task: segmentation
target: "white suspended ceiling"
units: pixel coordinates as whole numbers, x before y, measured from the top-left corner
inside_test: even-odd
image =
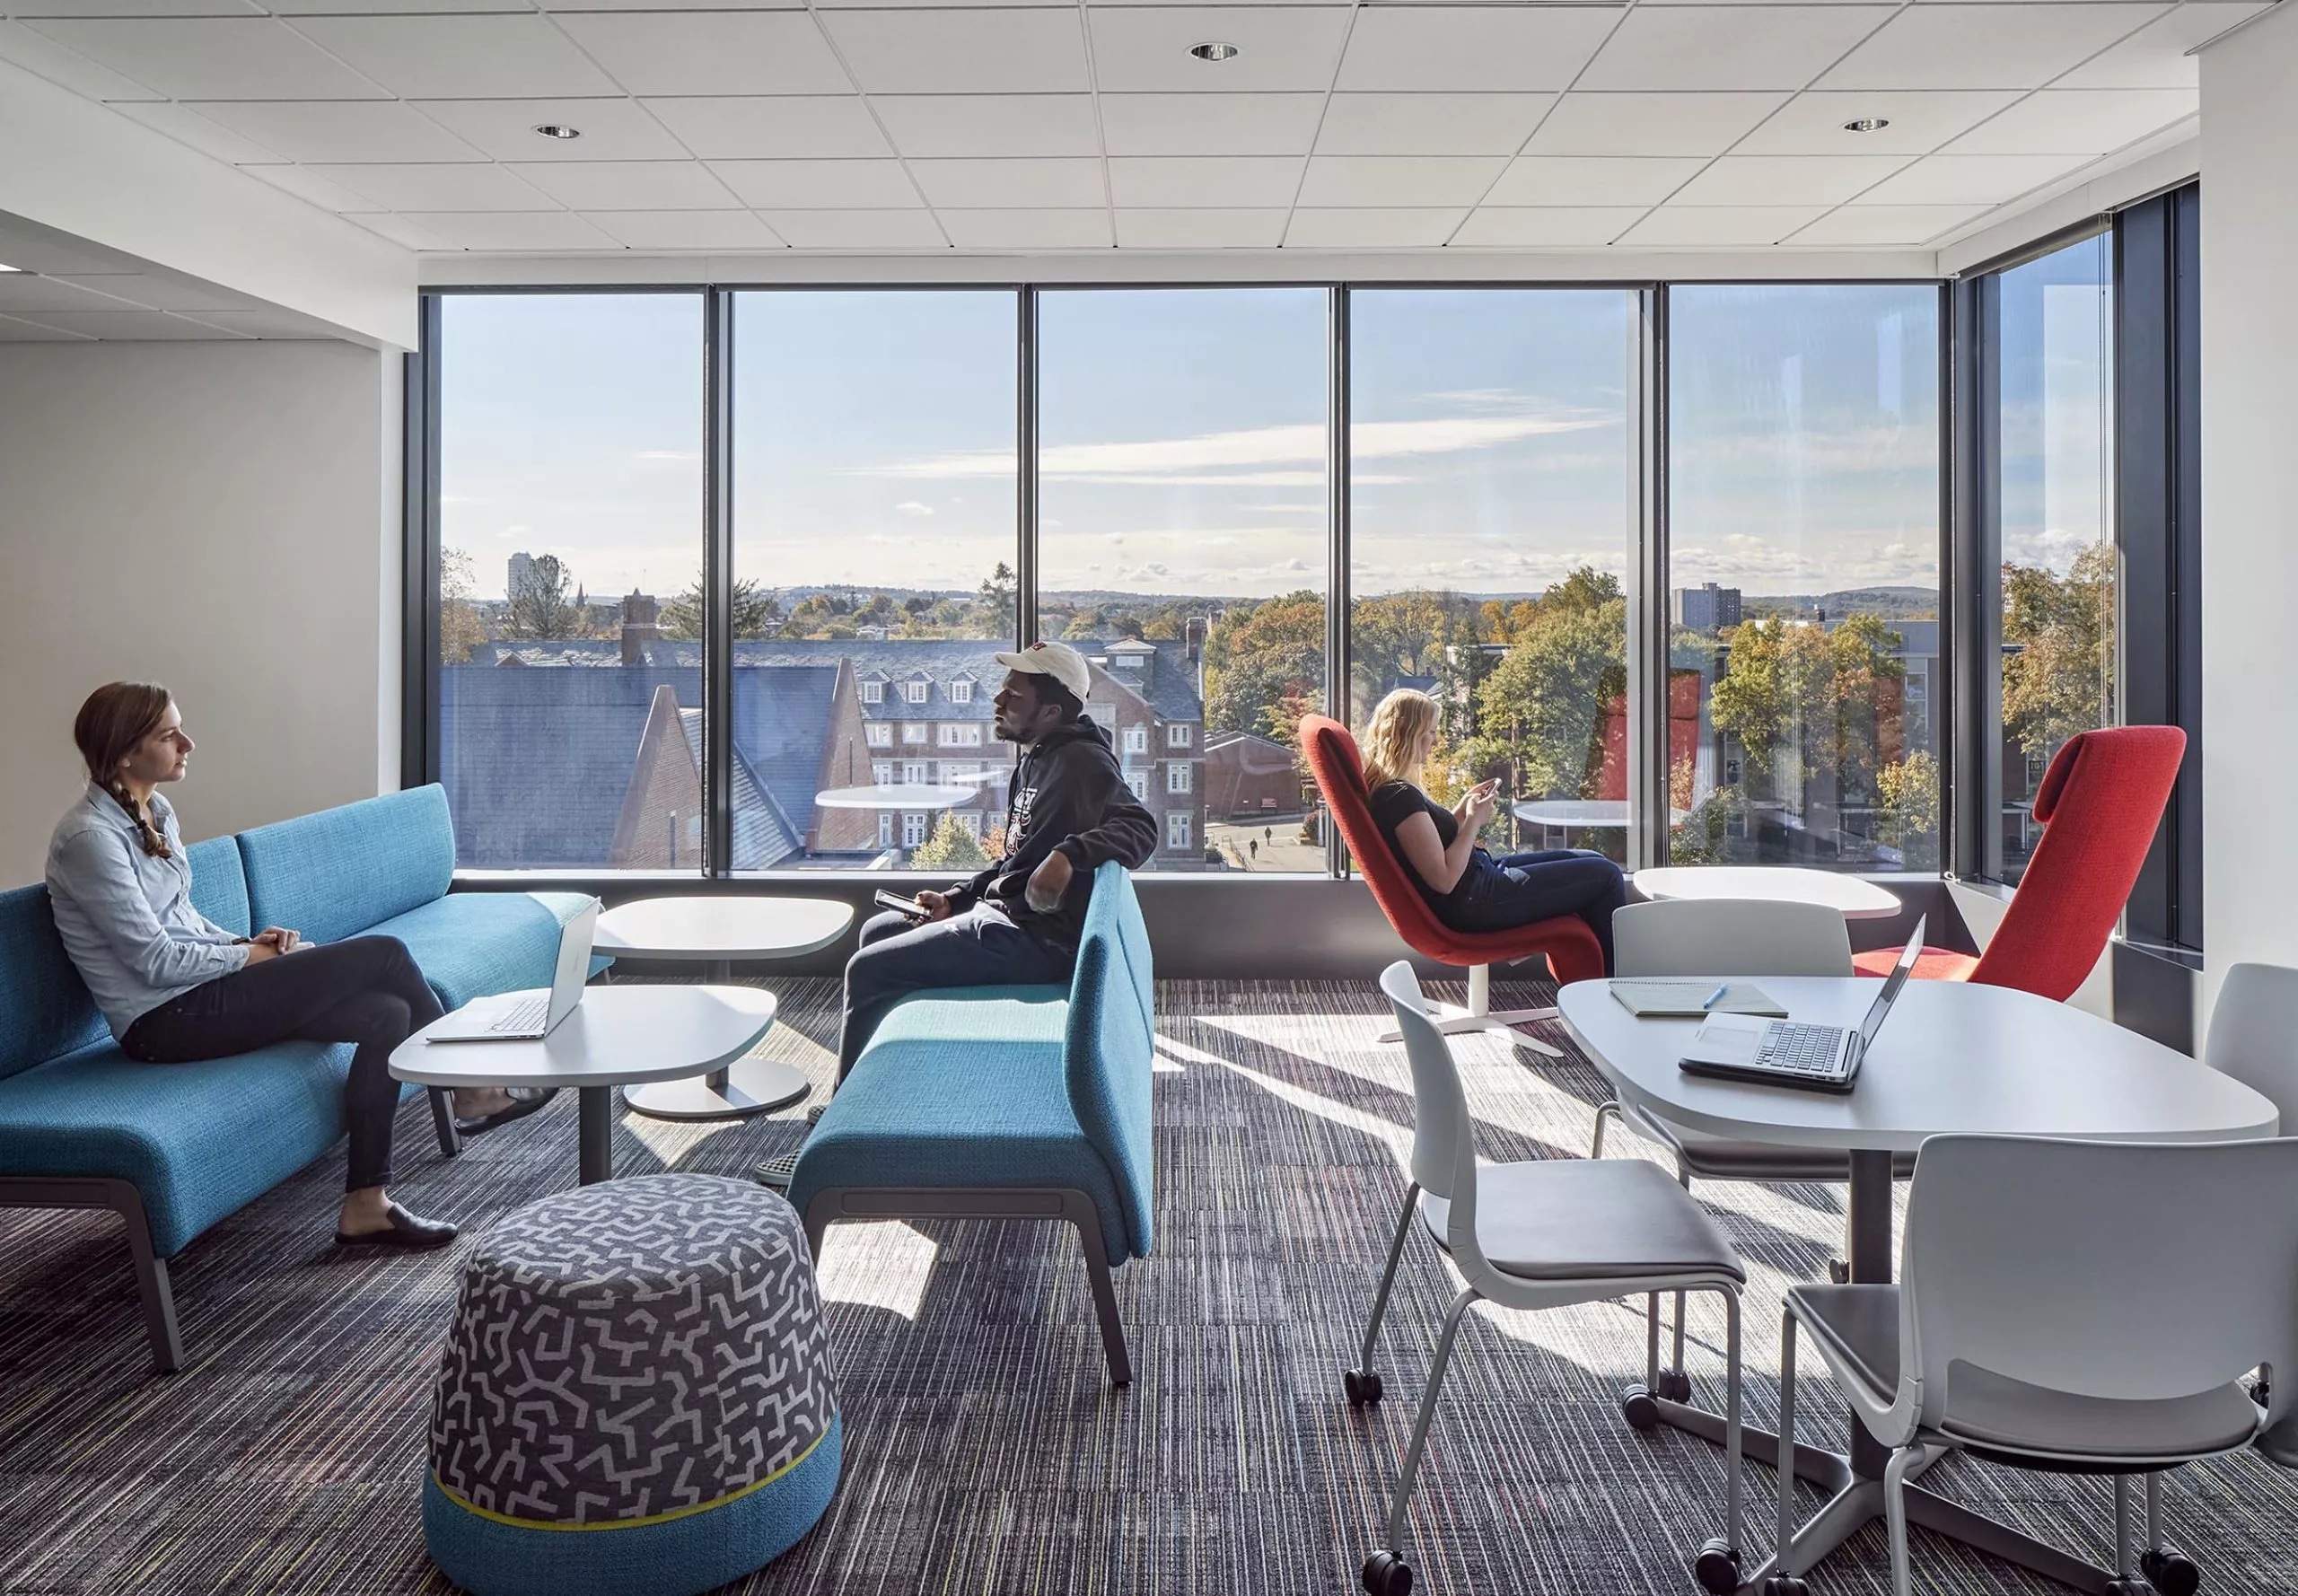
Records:
[[[582,253],[1212,250],[1851,250],[1934,248],[2118,157],[2190,130],[2197,102],[2191,47],[2263,8],[2252,0],[1992,0],[1901,4],[783,4],[574,0],[537,7],[503,0],[0,0],[0,57],[407,248],[424,252]],[[0,311],[66,329],[75,308],[16,305],[0,280]],[[1213,65],[1188,54],[1208,39],[1237,45],[1235,59]],[[545,122],[581,129],[565,142],[532,131]]]

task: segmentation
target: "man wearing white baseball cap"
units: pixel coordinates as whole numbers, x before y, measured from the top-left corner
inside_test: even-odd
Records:
[[[838,1065],[841,1081],[893,1002],[912,992],[946,987],[1070,982],[1094,868],[1110,860],[1136,869],[1153,856],[1156,823],[1127,785],[1109,734],[1083,713],[1092,677],[1084,656],[1065,644],[1040,642],[995,657],[1009,671],[995,700],[994,734],[1018,746],[1021,758],[1012,783],[1004,857],[945,892],[919,891],[924,919],[889,910],[864,924],[860,948],[846,965]],[[787,1187],[796,1162],[795,1153],[766,1162],[756,1173],[768,1186]]]

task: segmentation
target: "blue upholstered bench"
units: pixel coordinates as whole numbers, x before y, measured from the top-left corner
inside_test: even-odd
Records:
[[[1110,1276],[1111,1265],[1150,1254],[1153,1191],[1151,1116],[1153,1024],[1153,970],[1146,931],[1127,873],[1110,863],[1097,872],[1072,985],[943,989],[904,998],[887,1014],[806,1143],[789,1191],[817,1259],[826,1226],[841,1220],[952,1217],[1061,1220],[1075,1226],[1084,1254],[1110,1376],[1116,1385],[1130,1383],[1130,1366]]]
[[[0,1206],[110,1208],[125,1220],[155,1360],[163,1372],[182,1361],[165,1263],[206,1230],[324,1153],[342,1136],[341,1090],[352,1048],[294,1041],[206,1064],[138,1065],[118,1051],[57,935],[44,885],[0,893]],[[400,937],[447,1008],[484,995],[548,985],[562,925],[587,899],[576,894],[449,894],[455,847],[443,789],[434,785],[191,846],[195,901],[207,916],[241,934],[267,925],[291,926],[318,943],[372,933]],[[443,1093],[433,1102],[443,1152],[457,1150]]]

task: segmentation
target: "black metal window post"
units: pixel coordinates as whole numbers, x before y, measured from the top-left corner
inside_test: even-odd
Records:
[[[1038,289],[1025,285],[1018,291],[1017,315],[1016,514],[1017,519],[1015,648],[1024,647],[1038,637],[1039,538],[1039,311]]]
[[[1351,723],[1353,687],[1349,665],[1351,460],[1350,288],[1338,284],[1329,289],[1328,432],[1328,557],[1325,714],[1344,725]],[[1332,877],[1346,878],[1351,866],[1336,826],[1329,820],[1323,829],[1327,872]]]
[[[402,653],[400,663],[400,785],[411,789],[440,779],[440,626],[438,606],[440,567],[440,426],[439,397],[441,301],[435,292],[418,295],[418,347],[403,361],[401,506],[403,541],[401,569]]]
[[[732,871],[733,670],[733,583],[732,421],[735,298],[731,290],[711,287],[704,295],[705,530],[703,657],[705,857],[703,874],[722,879]]]
[[[1628,458],[1637,500],[1637,545],[1630,571],[1626,647],[1630,729],[1627,777],[1632,801],[1626,850],[1628,871],[1667,864],[1671,815],[1670,798],[1670,612],[1668,601],[1668,289],[1661,283],[1642,289],[1633,325],[1638,332],[1629,402],[1639,443]]]

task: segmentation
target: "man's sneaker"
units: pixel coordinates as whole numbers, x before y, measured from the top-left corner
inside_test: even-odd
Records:
[[[810,1128],[819,1124],[827,1109],[828,1103],[816,1103],[808,1108],[805,1118]]]
[[[793,1182],[800,1154],[794,1152],[766,1160],[753,1168],[753,1176],[757,1182],[776,1191],[786,1191]]]

